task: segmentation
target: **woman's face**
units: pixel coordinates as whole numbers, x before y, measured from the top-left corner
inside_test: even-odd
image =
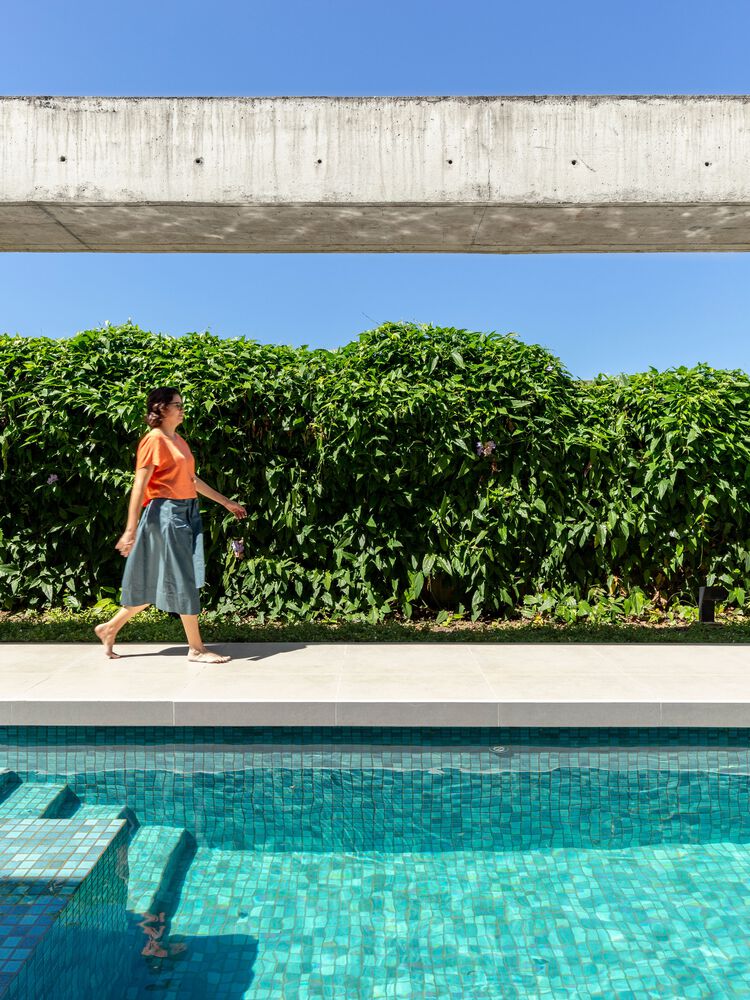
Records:
[[[184,416],[183,402],[180,394],[175,394],[170,403],[166,405],[163,416],[162,422],[162,426],[166,425],[170,428],[174,429],[183,422]]]

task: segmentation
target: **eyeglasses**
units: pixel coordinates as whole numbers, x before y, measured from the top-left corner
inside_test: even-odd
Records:
[[[184,411],[185,408],[184,403],[180,402],[171,402],[168,406],[173,406],[178,408],[179,409]]]

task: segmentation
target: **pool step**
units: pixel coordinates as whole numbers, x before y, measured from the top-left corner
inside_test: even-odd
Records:
[[[21,780],[15,771],[6,768],[4,769],[0,769],[0,798],[11,792],[10,791],[21,783]]]
[[[15,787],[0,803],[0,818],[56,818],[75,795],[67,784],[23,782]]]
[[[102,804],[81,802],[74,814],[76,818],[95,819],[125,819],[128,824],[128,832],[132,835],[141,825],[132,809],[107,803]]]
[[[183,876],[195,849],[195,839],[184,828],[156,825],[141,826],[132,809],[114,804],[81,802],[67,784],[34,782],[23,782],[13,770],[3,769],[0,773],[0,818],[61,818],[126,820],[131,838],[128,850],[128,909],[137,914],[171,910]]]
[[[181,862],[194,846],[193,838],[185,829],[156,825],[140,826],[132,839],[128,851],[129,876],[128,885],[128,909],[137,914],[153,913],[159,910],[170,910],[175,877]]]

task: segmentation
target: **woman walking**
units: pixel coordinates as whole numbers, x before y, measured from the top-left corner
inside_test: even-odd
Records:
[[[115,546],[126,559],[122,585],[121,608],[111,620],[96,626],[95,630],[109,658],[119,658],[113,649],[117,633],[129,619],[152,604],[161,610],[180,614],[188,643],[188,660],[223,664],[231,659],[208,650],[202,640],[198,624],[199,589],[204,583],[202,528],[197,493],[222,504],[240,520],[248,515],[245,508],[214,490],[195,475],[194,459],[187,443],[175,430],[183,422],[184,406],[179,390],[161,386],[148,395],[146,421],[151,429],[140,441],[137,452],[135,480],[130,499],[127,527]]]

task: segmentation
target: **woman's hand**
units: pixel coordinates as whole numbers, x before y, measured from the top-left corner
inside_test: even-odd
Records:
[[[136,533],[134,529],[126,529],[121,536],[115,546],[122,556],[127,557],[132,549],[135,542]]]
[[[198,477],[196,476],[194,480],[196,492],[222,505],[237,518],[241,519],[247,516],[247,512],[244,506],[231,500],[211,487]]]

